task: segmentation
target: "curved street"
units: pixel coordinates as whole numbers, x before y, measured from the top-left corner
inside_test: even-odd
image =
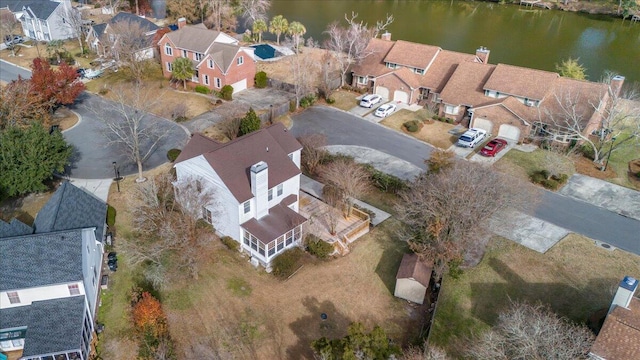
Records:
[[[432,146],[409,137],[378,124],[373,123],[339,110],[323,106],[315,106],[293,117],[293,126],[291,130],[296,136],[314,133],[326,134],[328,145],[356,145],[372,148],[406,161],[425,170],[424,160],[433,150]],[[640,254],[640,221],[620,215],[600,207],[549,191],[542,191],[540,203],[531,215],[542,220],[566,229],[609,244],[636,254]]]

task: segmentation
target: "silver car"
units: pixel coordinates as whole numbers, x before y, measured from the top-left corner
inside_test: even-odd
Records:
[[[374,105],[378,103],[382,100],[381,96],[376,94],[370,94],[365,96],[361,99],[361,100],[359,104],[361,107],[370,108]]]

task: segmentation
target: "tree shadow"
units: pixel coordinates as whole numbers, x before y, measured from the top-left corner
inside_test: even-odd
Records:
[[[298,338],[296,344],[286,349],[286,357],[292,359],[301,359],[299,358],[313,359],[313,352],[311,346],[311,342],[322,337],[326,337],[332,339],[346,336],[347,327],[352,323],[352,319],[345,315],[340,310],[333,302],[325,300],[321,304],[316,297],[305,297],[302,302],[309,314],[301,317],[289,324],[289,327]],[[326,314],[326,321],[321,318],[321,314]],[[364,319],[357,319],[357,321],[364,322]]]
[[[382,255],[376,267],[375,272],[385,285],[391,294],[393,295],[395,291],[396,277],[402,258],[405,254],[410,252],[408,245],[405,241],[400,240],[393,228],[386,228],[384,229],[378,228],[379,231],[386,231],[389,239],[381,237],[374,237],[383,249]]]
[[[559,282],[553,283],[531,283],[526,281],[517,273],[501,260],[493,258],[488,261],[491,268],[502,277],[505,282],[495,283],[471,283],[472,312],[474,316],[488,324],[495,324],[499,313],[507,309],[511,301],[524,301],[535,304],[540,303],[547,305],[557,314],[568,318],[576,322],[585,324],[589,316],[600,308],[607,307],[612,298],[612,290],[620,279],[606,278],[593,279],[583,286],[572,286],[568,284]]]

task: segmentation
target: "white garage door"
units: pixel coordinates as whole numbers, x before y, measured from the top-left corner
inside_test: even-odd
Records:
[[[389,89],[385,87],[381,86],[377,86],[375,92],[376,94],[381,96],[384,99],[389,99]]]
[[[233,90],[234,88],[233,92],[234,94],[247,88],[247,83],[246,79],[244,79],[242,80],[237,82],[233,84],[232,83]]]
[[[487,131],[487,134],[492,134],[493,123],[490,120],[481,118],[474,118],[473,123],[470,127],[475,128],[483,129],[483,130]]]
[[[508,125],[504,124],[500,126],[498,136],[502,138],[516,142],[518,142],[520,137],[520,129],[517,127],[510,125]]]
[[[395,92],[394,90],[394,96],[393,100],[399,102],[404,103],[408,103],[409,101],[409,95],[407,92],[401,91],[396,90]]]

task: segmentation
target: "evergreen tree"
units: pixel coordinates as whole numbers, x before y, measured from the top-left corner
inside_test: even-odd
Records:
[[[253,109],[254,108],[250,108],[244,118],[242,118],[240,125],[240,136],[248,134],[255,131],[259,130],[261,125],[261,121]]]
[[[72,151],[71,146],[67,144],[59,130],[51,133],[39,123],[33,123],[31,127],[21,128],[14,126],[8,127],[0,132],[0,182],[0,197],[22,195],[27,193],[47,190],[44,181],[53,177],[54,172],[63,172]]]

